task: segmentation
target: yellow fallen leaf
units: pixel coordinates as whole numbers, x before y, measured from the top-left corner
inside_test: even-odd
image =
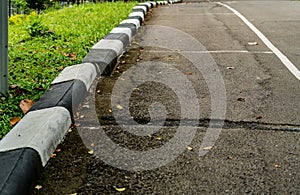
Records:
[[[74,194],[69,194],[72,195],[77,195],[77,193],[72,193]]]
[[[53,158],[57,156],[56,154],[52,153],[51,155],[50,153],[50,158]]]
[[[192,151],[194,149],[190,146],[189,146],[186,148],[190,151]]]
[[[35,189],[39,190],[43,187],[41,185],[37,185],[36,184]]]
[[[156,140],[161,140],[161,138],[162,137],[158,136],[157,135]]]
[[[122,109],[124,108],[120,105],[117,105],[117,108],[121,110]]]
[[[91,149],[91,150],[87,152],[92,155],[94,154],[94,149]]]
[[[205,147],[202,149],[206,150],[210,150],[214,147],[212,146],[207,146],[209,147]]]
[[[114,185],[115,190],[119,191],[117,192],[122,192],[126,190],[126,188],[118,188],[115,186]]]

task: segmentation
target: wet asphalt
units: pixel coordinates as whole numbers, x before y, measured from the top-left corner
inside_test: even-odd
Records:
[[[300,188],[300,135],[300,119],[299,82],[253,32],[235,15],[227,9],[213,2],[185,3],[156,8],[148,14],[145,23],[140,29],[128,51],[119,59],[119,63],[110,77],[100,77],[95,80],[89,95],[76,115],[76,123],[67,135],[64,142],[59,146],[55,157],[50,160],[37,184],[43,186],[40,190],[34,189],[34,194],[219,194],[300,194]],[[300,6],[299,2],[275,2],[238,1],[227,3],[240,12],[259,29],[299,68],[300,60],[298,47],[300,39],[299,28],[300,14],[296,11]],[[288,11],[279,12],[283,9]]]

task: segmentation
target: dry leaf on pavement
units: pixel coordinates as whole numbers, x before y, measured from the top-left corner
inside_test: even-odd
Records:
[[[41,185],[37,185],[36,184],[35,189],[39,190],[43,187]]]
[[[87,152],[92,155],[94,154],[94,149],[91,149],[91,150]]]
[[[126,190],[126,188],[119,188],[115,186],[114,185],[115,190],[119,191],[117,192],[122,192]]]

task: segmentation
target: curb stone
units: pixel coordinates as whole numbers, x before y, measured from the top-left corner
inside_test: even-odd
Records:
[[[132,13],[107,35],[92,47],[81,63],[76,65],[67,67],[54,79],[49,88],[41,97],[30,109],[22,119],[0,142],[0,162],[1,166],[0,177],[0,195],[29,194],[42,169],[47,163],[57,146],[63,139],[67,131],[73,122],[73,112],[85,98],[92,83],[96,77],[101,75],[106,76],[110,75],[117,63],[118,59],[130,44],[132,38],[144,21],[146,15],[149,10],[160,5],[166,5],[181,2],[181,0],[171,0],[167,1],[145,2],[133,7]]]

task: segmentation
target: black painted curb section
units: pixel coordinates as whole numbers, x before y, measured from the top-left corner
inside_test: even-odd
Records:
[[[72,81],[68,81],[51,85],[49,89],[42,95],[38,102],[37,102],[32,106],[28,112],[45,109],[46,108],[56,107],[58,106],[66,108],[69,112],[71,116],[72,120],[73,118],[73,111],[76,111],[80,102],[84,100],[88,93],[85,84],[80,80],[70,80]]]
[[[83,62],[87,62],[91,63],[99,67],[100,72],[99,74],[103,76],[109,76],[113,70],[117,62],[118,57],[116,52],[114,50],[106,49],[92,49],[86,56],[83,60]]]
[[[0,153],[0,157],[1,167],[3,167],[0,172],[0,195],[11,195],[30,194],[30,189],[33,189],[34,185],[34,181],[38,179],[42,168],[41,160],[39,154],[34,150],[30,148],[22,148],[13,150]]]

